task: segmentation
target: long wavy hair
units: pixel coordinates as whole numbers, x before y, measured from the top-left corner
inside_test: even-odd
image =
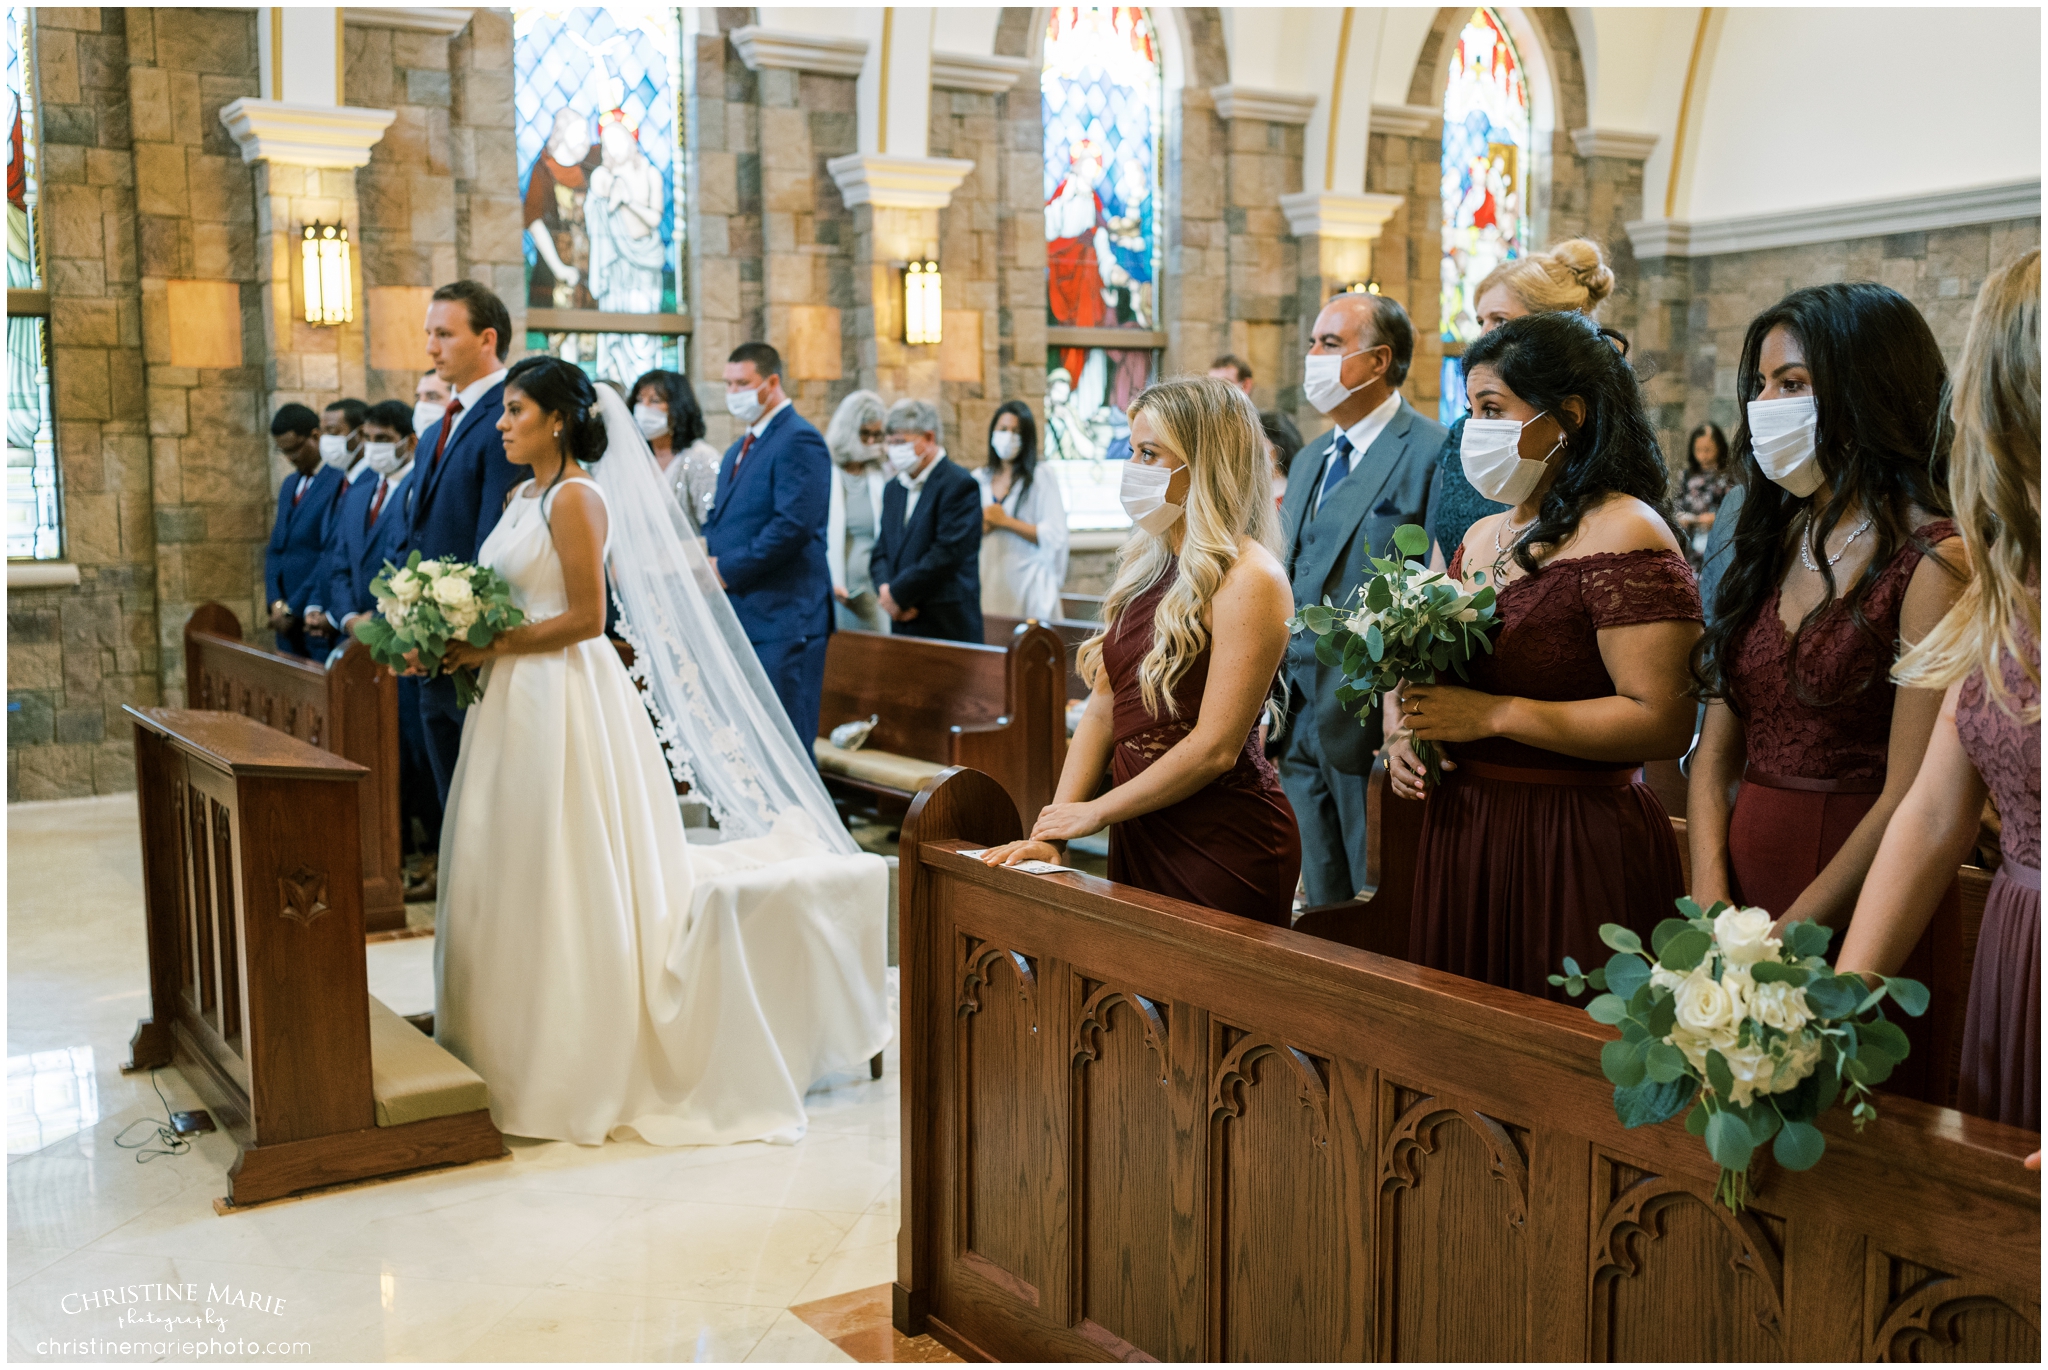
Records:
[[[1935,337],[1917,309],[1894,289],[1872,283],[1825,284],[1796,291],[1751,321],[1738,364],[1737,391],[1741,410],[1733,445],[1733,479],[1746,490],[1707,631],[1693,652],[1694,678],[1704,696],[1721,698],[1740,716],[1745,708],[1725,663],[1776,591],[1803,537],[1819,548],[1853,509],[1872,519],[1873,556],[1844,595],[1825,558],[1817,558],[1826,593],[1794,630],[1786,663],[1796,698],[1810,707],[1836,704],[1884,679],[1889,666],[1881,664],[1835,700],[1815,698],[1798,664],[1807,635],[1839,598],[1855,626],[1889,663],[1894,643],[1867,616],[1865,603],[1888,564],[1908,545],[1933,550],[1910,526],[1915,508],[1939,515],[1950,508],[1945,490],[1952,433],[1942,401],[1948,373]],[[1801,346],[1817,406],[1815,446],[1827,493],[1799,498],[1765,477],[1755,458],[1746,407],[1764,388],[1760,357],[1766,336],[1783,326]]]
[[[1515,548],[1515,559],[1527,572],[1537,570],[1539,551],[1553,551],[1573,537],[1585,514],[1612,493],[1635,497],[1656,510],[1681,540],[1673,516],[1667,471],[1633,370],[1586,315],[1573,312],[1544,312],[1509,320],[1469,345],[1462,361],[1467,377],[1482,366],[1494,370],[1514,395],[1555,419],[1563,431],[1564,448],[1557,475],[1543,497],[1536,520]],[[1583,401],[1585,418],[1575,426],[1563,405],[1571,397]]]
[[[1211,640],[1201,617],[1240,555],[1239,540],[1249,536],[1278,553],[1278,527],[1261,425],[1250,398],[1234,386],[1209,377],[1185,377],[1157,383],[1143,391],[1130,406],[1129,416],[1148,415],[1166,443],[1185,458],[1190,475],[1175,582],[1162,598],[1154,616],[1153,643],[1139,670],[1141,698],[1153,718],[1179,716],[1172,689]],[[1101,675],[1103,644],[1117,629],[1123,611],[1161,579],[1177,559],[1167,537],[1136,529],[1120,551],[1117,571],[1102,608],[1103,631],[1080,646],[1076,666],[1092,689]]]
[[[1010,400],[999,406],[990,419],[985,463],[992,472],[999,470],[1001,459],[995,455],[992,444],[997,422],[1005,413],[1017,417],[1020,448],[1014,462],[1011,486],[1019,501],[1029,489],[1039,458],[1039,447],[1036,422],[1028,404],[1020,400]]]
[[[1902,656],[1892,672],[1898,684],[1940,689],[1981,670],[1989,698],[2011,717],[2017,710],[2003,676],[2001,657],[2016,659],[2038,687],[2040,670],[2020,649],[2015,626],[2023,617],[2039,642],[2040,446],[2040,253],[2038,249],[1989,277],[1981,289],[1950,395],[1956,432],[1950,485],[1955,519],[1974,575],[1957,602],[1929,634]],[[2028,722],[2039,721],[2038,702],[2020,715]]]

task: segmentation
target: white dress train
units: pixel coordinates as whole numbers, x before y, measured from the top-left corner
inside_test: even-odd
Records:
[[[659,1145],[797,1139],[807,1126],[802,1096],[822,1076],[867,1062],[890,1038],[884,978],[887,871],[882,857],[834,853],[801,813],[786,813],[767,836],[709,846],[687,844],[669,771],[642,701],[610,642],[598,637],[555,652],[499,657],[486,668],[484,697],[469,711],[444,819],[435,956],[437,1040],[485,1078],[495,1123],[508,1134],[595,1144],[629,1131]],[[567,610],[561,566],[545,519],[553,497],[533,499],[523,485],[478,555],[506,578],[530,622]]]

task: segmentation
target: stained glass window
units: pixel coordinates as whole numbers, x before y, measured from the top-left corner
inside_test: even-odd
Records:
[[[1127,450],[1126,407],[1157,373],[1157,353],[1149,347],[1121,349],[1060,332],[1075,329],[1158,329],[1160,171],[1163,77],[1153,22],[1141,7],[1054,7],[1048,18],[1041,85],[1044,146],[1044,195],[1048,260],[1048,324],[1054,331],[1048,353],[1045,456],[1053,460],[1096,462]],[[1096,468],[1062,470],[1071,525],[1078,530],[1128,527],[1116,497],[1117,473]]]
[[[1442,262],[1441,339],[1446,343],[1440,411],[1448,423],[1465,409],[1464,386],[1457,353],[1480,332],[1474,291],[1493,269],[1527,250],[1525,206],[1532,119],[1523,63],[1496,13],[1481,7],[1469,15],[1453,53],[1445,96],[1441,173],[1443,251]]]
[[[31,295],[28,310],[13,307],[19,297],[11,297],[7,320],[8,367],[6,540],[9,559],[55,560],[62,556],[60,506],[51,409],[45,296]],[[7,284],[10,291],[44,291],[38,216],[38,173],[33,82],[30,70],[30,8],[10,6],[6,8],[6,78],[11,130],[8,149]]]
[[[514,102],[529,310],[580,310],[614,314],[677,314],[682,310],[683,172],[680,137],[681,47],[679,13],[671,7],[627,3],[598,7],[515,6]],[[678,338],[654,333],[588,331],[542,315],[528,335],[527,346],[575,361],[593,376],[627,385],[647,369],[680,367]]]

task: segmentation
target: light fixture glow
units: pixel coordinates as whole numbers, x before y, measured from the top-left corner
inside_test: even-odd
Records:
[[[1355,281],[1346,286],[1342,293],[1368,293],[1374,295],[1379,295],[1383,293],[1380,283],[1376,280],[1369,280],[1365,281]]]
[[[302,238],[302,256],[306,323],[316,326],[338,326],[352,321],[352,270],[349,234],[344,226],[314,224],[304,226]]]
[[[905,300],[905,341],[912,345],[932,345],[941,342],[943,306],[941,271],[935,260],[928,259],[922,262],[912,262],[907,266],[904,278]]]

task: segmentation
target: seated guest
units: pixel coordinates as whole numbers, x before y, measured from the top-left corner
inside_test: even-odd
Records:
[[[888,633],[891,622],[878,606],[871,574],[871,558],[888,474],[884,457],[886,406],[879,394],[860,389],[842,399],[824,436],[835,468],[828,522],[828,562],[831,570],[837,627],[844,629]]]
[[[992,865],[1059,858],[1053,843],[1110,829],[1109,877],[1150,891],[1284,927],[1289,923],[1302,855],[1294,815],[1257,737],[1258,720],[1285,655],[1293,594],[1273,547],[1278,535],[1258,417],[1242,391],[1212,378],[1164,381],[1139,394],[1129,410],[1133,451],[1123,477],[1123,505],[1136,524],[1102,608],[1103,631],[1080,648],[1079,667],[1092,689],[1052,803],[1036,816],[1030,839],[995,848],[984,858]]]
[[[984,501],[979,569],[982,608],[985,613],[1044,620],[1059,618],[1068,560],[1068,522],[1058,482],[1050,473],[1039,475],[1037,427],[1027,403],[1012,399],[998,408],[991,422],[985,463],[973,473]]]
[[[1293,419],[1282,410],[1263,411],[1259,416],[1271,466],[1273,497],[1277,508],[1284,499],[1293,459],[1305,443]]]
[[[975,643],[983,641],[978,562],[983,518],[981,492],[973,477],[950,461],[939,441],[937,408],[922,400],[901,400],[888,410],[886,452],[894,479],[885,487],[879,527],[869,566],[880,608],[892,619],[894,634]]]
[[[1248,396],[1252,393],[1254,374],[1250,364],[1233,354],[1226,354],[1214,360],[1207,373],[1209,377],[1219,379],[1238,388]]]
[[[1697,574],[1701,572],[1718,509],[1731,486],[1728,442],[1719,426],[1710,422],[1699,425],[1688,438],[1687,466],[1677,495],[1678,523],[1688,533],[1688,559]]]
[[[1487,275],[1473,298],[1482,335],[1508,320],[1539,312],[1570,311],[1592,318],[1614,287],[1615,279],[1596,243],[1574,238],[1541,253],[1511,259]],[[1431,501],[1428,528],[1434,542],[1447,558],[1463,540],[1467,529],[1477,518],[1499,512],[1501,506],[1477,492],[1463,473],[1461,455],[1463,415],[1451,426],[1437,462],[1437,481]]]
[[[707,425],[687,379],[674,371],[652,370],[635,380],[628,402],[639,430],[648,443],[669,488],[673,491],[693,530],[700,531],[715,492],[721,454],[705,440]]]
[[[1957,525],[1974,578],[1950,611],[1893,669],[1895,680],[1925,690],[1946,689],[1939,720],[1913,785],[1892,817],[1860,893],[1838,960],[1841,968],[1896,975],[1927,926],[1973,844],[1987,788],[2002,818],[2001,860],[1988,895],[1977,942],[1963,1034],[1959,1105],[1967,1112],[2040,1131],[2040,654],[2039,639],[2040,437],[2039,250],[1987,278],[1978,300],[1955,381],[1952,491]]]
[[[291,462],[294,473],[286,477],[278,495],[278,507],[265,561],[265,587],[269,602],[269,621],[280,652],[303,657],[313,655],[307,640],[305,611],[319,595],[317,582],[324,559],[328,517],[345,480],[340,470],[323,464],[317,434],[319,419],[308,407],[294,403],[280,407],[270,427],[277,450]]]
[[[1718,587],[1714,624],[1700,645],[1698,679],[1709,702],[1690,777],[1688,823],[1694,898],[1761,906],[1784,919],[1816,919],[1840,930],[1848,920],[1887,824],[1913,782],[1941,706],[1936,689],[1895,689],[1887,675],[1900,643],[1915,644],[1947,613],[1963,589],[1962,558],[1939,475],[1948,458],[1942,395],[1947,373],[1936,339],[1914,306],[1886,286],[1826,285],[1795,292],[1751,322],[1736,380],[1748,408],[1732,454],[1746,491]]]
[[[1398,794],[1427,801],[1417,864],[1409,951],[1422,964],[1532,994],[1564,997],[1545,980],[1569,955],[1586,967],[1606,961],[1597,929],[1613,921],[1648,935],[1684,891],[1679,852],[1666,811],[1636,773],[1645,760],[1681,756],[1694,731],[1687,665],[1702,618],[1694,579],[1670,516],[1668,478],[1633,372],[1588,319],[1574,313],[1539,313],[1505,322],[1473,343],[1464,356],[1471,420],[1465,425],[1463,470],[1481,493],[1511,507],[1473,522],[1447,569],[1468,588],[1497,585],[1501,623],[1491,651],[1470,663],[1470,684],[1404,685],[1392,719],[1388,774]],[[1419,737],[1450,753],[1441,782],[1426,791],[1412,744]]]
[[[355,622],[376,611],[370,585],[388,563],[402,563],[405,532],[401,490],[413,473],[416,436],[413,426],[414,408],[393,399],[368,408],[362,430],[364,467],[370,474],[343,492],[334,518],[335,536],[328,560],[325,601],[342,634],[341,651]],[[419,876],[404,891],[408,902],[433,898],[442,808],[430,761],[417,677],[401,675],[398,682],[401,833],[418,862]]]

